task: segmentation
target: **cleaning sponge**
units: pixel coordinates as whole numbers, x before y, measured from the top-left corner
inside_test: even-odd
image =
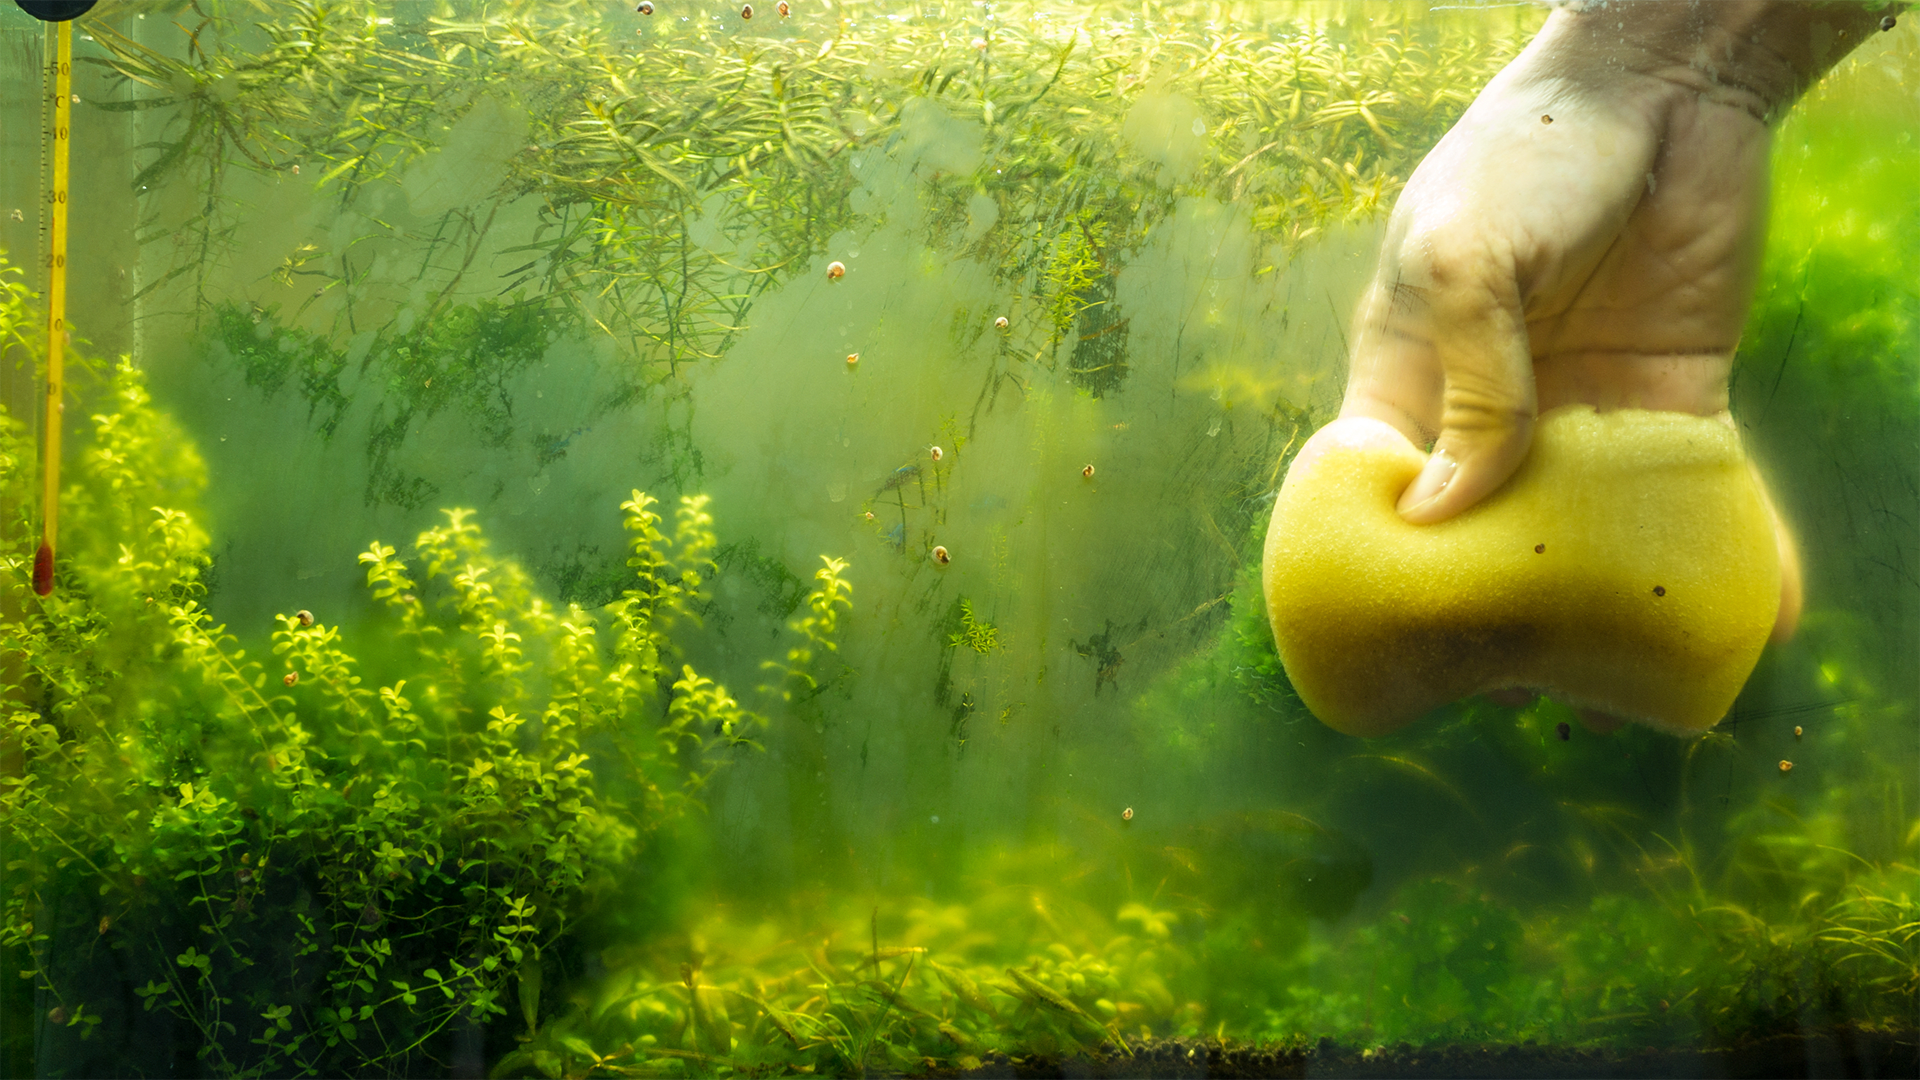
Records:
[[[1396,512],[1397,499],[1424,464],[1424,455],[1388,424],[1361,418],[1341,419],[1317,432],[1295,460],[1277,498],[1265,546],[1263,572],[1268,610],[1282,663],[1302,699],[1320,720],[1345,734],[1384,735],[1449,702],[1488,690],[1520,686],[1682,735],[1706,730],[1728,711],[1768,639],[1781,600],[1779,555],[1768,511],[1731,427],[1713,420],[1675,413],[1568,406],[1540,416],[1529,455],[1511,479],[1484,502],[1441,524],[1409,525]]]

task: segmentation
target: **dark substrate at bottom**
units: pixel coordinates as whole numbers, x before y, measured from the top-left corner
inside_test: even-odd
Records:
[[[1270,1049],[1213,1042],[1169,1040],[1130,1044],[1131,1055],[1104,1050],[1093,1056],[1056,1057],[989,1055],[978,1069],[963,1072],[935,1071],[934,1077],[1199,1077],[1702,1078],[1849,1077],[1914,1079],[1920,1076],[1920,1030],[1892,1033],[1837,1027],[1762,1038],[1721,1049],[1571,1049],[1537,1045],[1392,1047],[1369,1051],[1324,1040],[1312,1048]]]

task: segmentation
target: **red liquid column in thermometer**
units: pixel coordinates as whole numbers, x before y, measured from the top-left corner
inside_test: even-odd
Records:
[[[48,313],[47,390],[43,438],[43,525],[41,541],[35,555],[32,585],[38,596],[51,595],[54,579],[54,556],[58,525],[58,500],[62,424],[64,347],[68,335],[65,321],[68,230],[69,145],[71,110],[71,22],[58,22],[54,27],[57,43],[53,68],[54,110],[51,134],[52,182],[48,192],[50,219]]]

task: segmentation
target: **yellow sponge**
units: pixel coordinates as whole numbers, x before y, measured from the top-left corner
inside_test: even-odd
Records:
[[[1779,555],[1768,512],[1732,428],[1712,420],[1675,413],[1568,406],[1541,416],[1525,463],[1500,490],[1453,520],[1431,525],[1408,525],[1396,512],[1396,501],[1424,464],[1424,455],[1384,422],[1357,418],[1337,421],[1317,433],[1293,464],[1277,499],[1263,555],[1266,599],[1280,657],[1302,700],[1324,723],[1344,733],[1371,737],[1391,732],[1438,706],[1484,691],[1520,686],[1676,733],[1698,733],[1716,724],[1729,709],[1768,639],[1781,600]]]

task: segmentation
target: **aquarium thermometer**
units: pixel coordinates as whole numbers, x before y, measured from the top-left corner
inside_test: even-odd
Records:
[[[42,455],[43,474],[42,535],[33,566],[33,590],[42,597],[50,595],[54,580],[53,564],[58,524],[58,500],[63,402],[63,361],[67,330],[65,322],[68,235],[69,139],[71,112],[71,22],[61,21],[51,27],[57,43],[51,65],[52,103],[49,148],[51,158],[50,183],[47,194],[50,228],[48,252],[49,283],[48,292],[47,390]]]

